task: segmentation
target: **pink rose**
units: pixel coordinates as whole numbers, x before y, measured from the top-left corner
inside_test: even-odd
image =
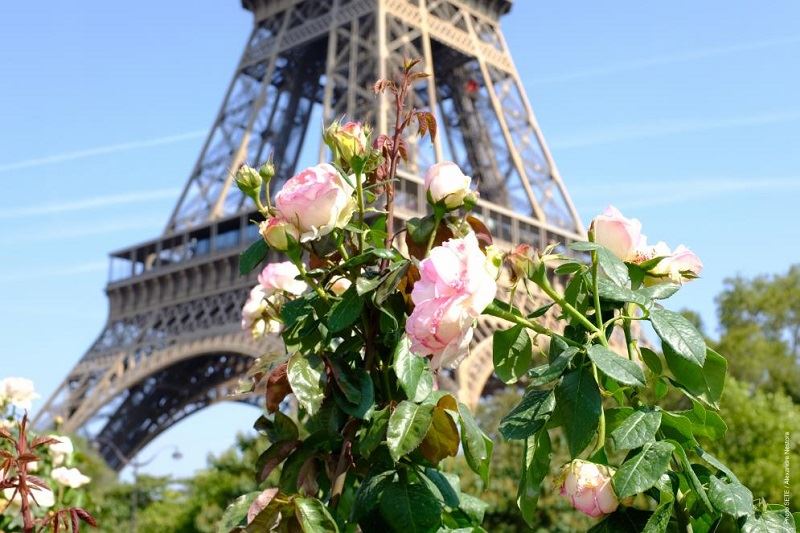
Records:
[[[258,282],[268,296],[278,291],[284,291],[294,295],[300,295],[307,289],[307,285],[304,281],[295,279],[300,276],[300,272],[294,264],[288,261],[266,265],[258,277]]]
[[[267,297],[265,289],[260,285],[256,285],[250,292],[247,300],[242,309],[241,316],[241,326],[243,330],[253,330],[259,321],[263,321],[263,314],[267,307]],[[258,329],[264,331],[259,324]],[[254,337],[258,334],[254,331]]]
[[[356,207],[352,188],[331,164],[321,164],[306,169],[287,181],[275,197],[275,204],[281,218],[296,226],[300,234],[300,241],[304,242],[318,238],[329,233],[335,228],[343,228],[349,221]]]
[[[419,355],[432,354],[431,367],[437,369],[443,366],[456,364],[466,356],[473,333],[472,324],[475,318],[465,311],[462,301],[457,296],[425,300],[417,304],[413,312],[406,322],[406,331],[411,341],[411,351]]]
[[[593,220],[591,227],[594,232],[594,238],[595,242],[607,248],[619,258],[624,261],[635,261],[640,252],[645,245],[646,239],[641,233],[641,222],[637,219],[629,219],[623,216],[620,211],[612,206],[610,206]]]
[[[259,232],[270,247],[278,251],[284,251],[288,250],[290,243],[290,238],[297,242],[300,238],[300,234],[295,226],[279,217],[270,217],[269,219],[260,223],[259,228]]]
[[[487,268],[487,258],[480,249],[475,235],[471,233],[463,238],[450,240],[430,251],[430,255],[420,263],[420,279],[414,285],[411,296],[415,307],[406,324],[406,331],[412,343],[412,351],[421,356],[432,355],[432,367],[437,368],[447,364],[455,364],[467,354],[474,321],[493,300],[497,289],[496,281]]]
[[[425,178],[425,188],[430,196],[430,200],[435,204],[440,202],[448,209],[455,209],[463,205],[465,198],[472,193],[470,188],[471,178],[463,173],[459,166],[452,162],[447,161],[435,164],[428,169]]]
[[[572,506],[583,513],[595,518],[614,512],[619,504],[617,497],[614,492],[611,480],[614,471],[606,466],[576,459],[564,467],[561,476],[561,487],[560,494],[570,500]]]
[[[676,249],[658,262],[648,273],[653,276],[667,278],[676,283],[680,283],[684,280],[690,280],[700,276],[703,268],[703,263],[696,254],[683,245],[679,245]]]

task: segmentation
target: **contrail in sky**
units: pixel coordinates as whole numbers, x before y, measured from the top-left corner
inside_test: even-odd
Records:
[[[0,245],[5,246],[35,242],[69,240],[135,230],[154,230],[163,228],[164,222],[164,217],[155,218],[151,217],[146,219],[137,218],[132,220],[117,221],[109,221],[99,224],[98,223],[73,226],[58,226],[54,229],[49,228],[45,231],[30,231],[23,233],[14,233],[4,237],[0,235]]]
[[[61,162],[132,150],[149,147],[165,145],[202,137],[207,134],[208,130],[196,130],[184,133],[156,138],[122,143],[97,147],[19,161],[10,163],[0,164],[0,173],[16,170],[53,164]]]
[[[604,65],[573,72],[568,72],[531,80],[532,85],[540,84],[560,83],[642,69],[655,66],[699,60],[726,55],[800,43],[800,35],[796,35],[730,45],[692,50],[637,60]]]
[[[10,219],[44,215],[60,214],[59,213],[128,204],[147,202],[160,199],[175,198],[181,191],[177,188],[170,188],[139,191],[135,191],[119,194],[93,197],[57,203],[51,203],[22,207],[12,207],[0,208],[0,219]]]
[[[777,111],[751,115],[718,119],[704,119],[692,118],[666,119],[645,123],[621,125],[583,134],[560,138],[554,138],[550,145],[554,149],[567,149],[606,144],[629,140],[703,131],[791,122],[800,120],[800,111]]]

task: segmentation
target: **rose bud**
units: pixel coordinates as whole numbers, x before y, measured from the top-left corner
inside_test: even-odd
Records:
[[[359,122],[351,121],[341,125],[337,122],[333,122],[324,132],[324,141],[334,153],[334,159],[339,161],[349,167],[350,163],[354,156],[364,157],[369,151],[369,139],[370,131],[368,127],[363,125]]]
[[[347,225],[356,207],[353,195],[354,189],[331,164],[321,164],[306,169],[287,181],[275,197],[275,204],[280,217],[296,226],[300,233],[300,241],[307,242],[328,234],[336,228],[342,228]]]
[[[248,197],[254,197],[260,194],[263,181],[261,174],[253,168],[247,165],[242,165],[236,175],[236,182],[239,189]]]
[[[430,203],[442,205],[449,210],[456,209],[464,205],[466,199],[473,194],[470,188],[471,178],[465,175],[454,162],[445,161],[434,165],[429,168],[425,177],[425,185]]]
[[[613,468],[577,459],[566,465],[562,471],[560,479],[561,486],[560,494],[570,500],[572,507],[581,512],[595,518],[614,512],[619,504],[618,498],[614,492],[611,480],[613,475]]]
[[[675,283],[680,283],[684,280],[690,280],[699,277],[703,268],[703,264],[699,257],[689,249],[683,245],[679,245],[674,251],[659,261],[648,273],[652,276],[668,279]]]
[[[515,279],[532,279],[540,266],[541,262],[535,250],[532,246],[525,244],[520,244],[513,249],[510,253],[506,255],[506,261],[510,268]]]
[[[295,226],[279,217],[271,217],[267,220],[259,223],[259,231],[261,235],[271,248],[278,251],[284,251],[288,250],[292,241],[299,241],[300,235]]]
[[[629,219],[623,216],[620,211],[613,206],[609,206],[605,211],[594,219],[591,225],[591,229],[594,233],[594,241],[608,249],[623,261],[634,262],[646,239],[641,233],[641,222],[637,219]]]

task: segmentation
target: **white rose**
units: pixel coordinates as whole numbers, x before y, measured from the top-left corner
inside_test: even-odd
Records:
[[[30,379],[16,377],[8,377],[0,381],[0,403],[8,403],[26,411],[31,409],[32,401],[40,397],[35,391],[33,383]]]
[[[60,484],[72,488],[78,488],[89,483],[91,479],[83,474],[76,468],[57,467],[51,471],[51,477]]]
[[[441,203],[448,209],[455,209],[463,205],[465,198],[472,193],[470,188],[471,178],[465,175],[459,167],[453,162],[445,161],[431,166],[428,170],[425,177],[425,188],[430,196],[430,200],[435,204]]]
[[[58,466],[64,463],[68,457],[72,455],[74,448],[71,440],[69,437],[56,435],[50,435],[50,438],[56,439],[58,441],[50,444],[49,447],[51,453],[53,457],[53,465]]]

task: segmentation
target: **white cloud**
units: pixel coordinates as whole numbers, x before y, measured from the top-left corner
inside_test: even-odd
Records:
[[[680,118],[676,119],[666,119],[643,123],[613,126],[605,129],[560,138],[555,137],[550,144],[553,149],[560,150],[607,144],[631,140],[713,130],[791,122],[800,120],[800,111],[777,111],[750,115],[717,119]]]
[[[128,204],[148,202],[154,200],[174,198],[180,193],[180,189],[174,188],[160,189],[137,191],[110,195],[91,197],[56,203],[50,203],[21,207],[10,207],[0,208],[0,219],[10,219],[57,214],[65,212],[86,210]]]
[[[758,41],[692,50],[670,54],[604,65],[587,69],[548,76],[532,80],[532,84],[564,83],[587,78],[610,75],[623,72],[670,64],[701,60],[715,57],[800,43],[800,36],[787,36]]]
[[[162,229],[165,222],[165,217],[129,220],[125,221],[105,221],[101,224],[96,222],[91,224],[71,226],[55,226],[49,225],[46,229],[12,233],[8,232],[0,238],[0,245],[16,245],[37,242],[74,239],[82,238],[134,230],[151,230],[156,231]]]
[[[42,166],[73,160],[86,158],[132,150],[175,143],[202,137],[207,134],[208,130],[197,130],[178,134],[161,137],[102,146],[47,156],[8,163],[0,164],[0,173],[16,170]]]

